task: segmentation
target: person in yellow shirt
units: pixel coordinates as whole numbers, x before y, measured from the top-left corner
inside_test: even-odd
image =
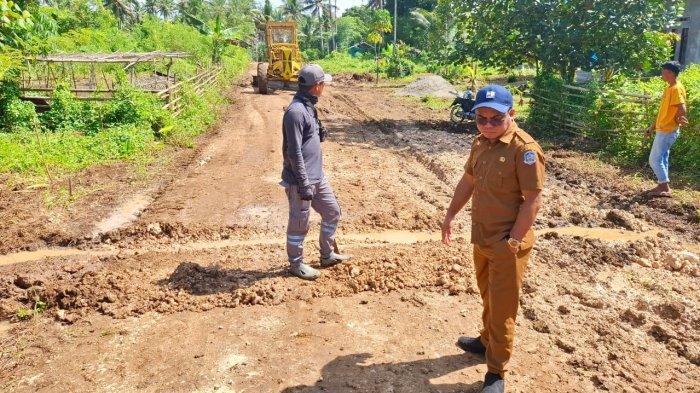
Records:
[[[658,181],[658,185],[646,193],[652,197],[671,197],[671,190],[669,184],[669,163],[670,149],[680,134],[680,127],[687,124],[686,90],[677,78],[681,70],[680,62],[672,61],[662,65],[661,76],[669,85],[664,91],[656,121],[649,129],[650,134],[655,131],[655,136],[649,158],[649,163]]]

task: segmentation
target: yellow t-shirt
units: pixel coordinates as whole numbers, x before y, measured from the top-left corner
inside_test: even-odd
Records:
[[[686,104],[686,90],[679,80],[674,86],[670,86],[665,89],[658,114],[655,127],[656,131],[663,132],[671,132],[676,130],[679,126],[676,117],[678,109],[675,105]]]

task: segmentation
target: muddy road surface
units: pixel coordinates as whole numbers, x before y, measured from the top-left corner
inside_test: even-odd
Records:
[[[125,183],[127,175],[111,174],[118,195],[76,215],[61,213],[47,225],[38,225],[51,213],[19,204],[15,194],[6,192],[4,215],[13,214],[23,236],[5,235],[0,263],[0,391],[175,392],[477,392],[486,369],[481,359],[464,354],[453,344],[459,335],[474,334],[479,330],[481,307],[472,268],[468,209],[459,216],[456,231],[460,236],[450,248],[439,243],[439,226],[465,162],[473,135],[452,132],[445,113],[393,95],[392,89],[351,82],[332,86],[320,102],[320,114],[332,134],[324,146],[326,171],[344,212],[338,239],[342,249],[354,255],[353,262],[328,269],[312,284],[287,275],[284,245],[287,206],[283,189],[278,185],[281,166],[281,115],[292,94],[283,90],[261,97],[250,86],[236,88],[217,128],[200,140],[200,146],[150,178]],[[640,198],[640,185],[614,168],[574,151],[548,151],[548,178],[543,209],[536,223],[539,239],[525,279],[513,359],[507,377],[508,392],[700,392],[700,267],[697,259],[699,236],[698,203]],[[318,260],[318,216],[314,216],[305,250],[310,261]],[[74,222],[58,237],[55,222]]]

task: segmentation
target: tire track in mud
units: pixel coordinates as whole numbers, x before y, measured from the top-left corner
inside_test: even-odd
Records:
[[[411,131],[412,129],[403,129],[394,122],[387,119],[378,119],[364,110],[358,105],[356,100],[351,99],[347,94],[335,91],[330,97],[340,101],[349,108],[346,113],[353,114],[359,114],[360,117],[371,122],[376,130],[382,133],[393,137],[392,143],[395,147],[407,149],[396,152],[409,159],[416,160],[432,173],[447,186],[454,186],[447,174],[448,170],[434,158],[427,154],[419,147],[411,143],[410,139],[404,137],[402,132]],[[421,130],[427,132],[444,132],[439,130],[424,127],[414,126],[413,130]],[[367,141],[366,133],[359,127],[364,141]]]

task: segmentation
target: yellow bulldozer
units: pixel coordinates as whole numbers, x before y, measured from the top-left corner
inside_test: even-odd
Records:
[[[302,59],[297,39],[297,27],[295,22],[267,22],[266,27],[267,61],[259,63],[257,69],[256,83],[260,94],[268,94],[269,90],[268,85],[270,81],[282,81],[286,87],[292,84],[298,83],[298,74],[302,65]]]

